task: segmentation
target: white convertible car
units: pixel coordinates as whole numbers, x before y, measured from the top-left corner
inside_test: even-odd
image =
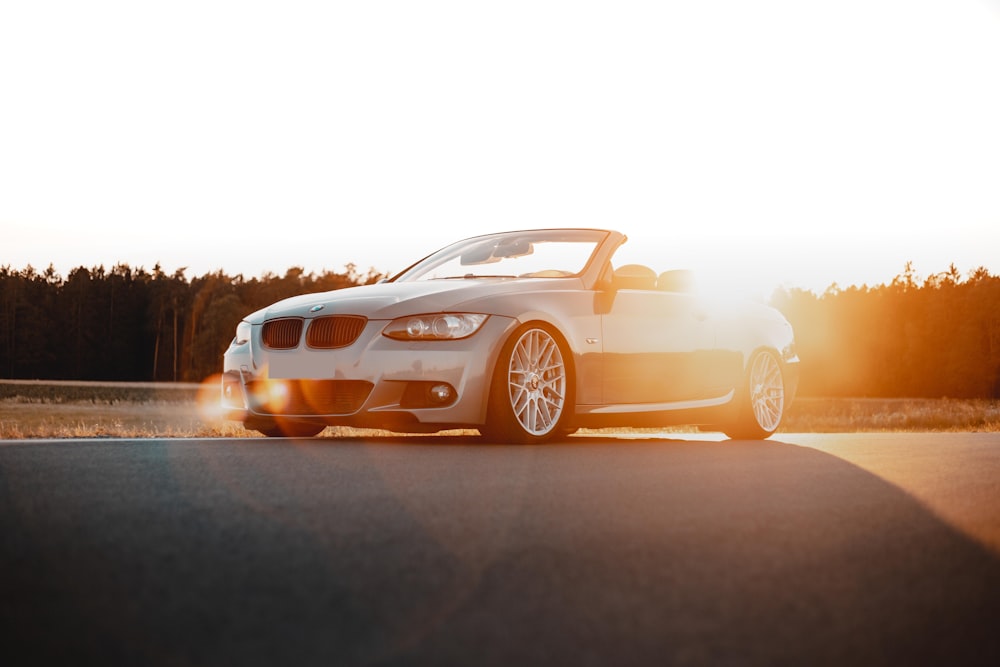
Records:
[[[744,439],[766,438],[776,431],[796,389],[799,365],[791,326],[778,312],[759,303],[742,302],[723,307],[702,297],[686,271],[657,271],[643,264],[619,264],[626,237],[619,232],[595,229],[542,229],[500,233],[467,239],[445,247],[381,283],[289,298],[245,317],[224,357],[222,400],[227,417],[270,436],[314,436],[330,424],[366,427],[403,432],[430,432],[454,428],[474,428],[498,442],[534,443],[565,435],[580,427],[698,425]]]

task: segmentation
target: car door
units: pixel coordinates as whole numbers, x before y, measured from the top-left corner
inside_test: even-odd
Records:
[[[605,404],[662,403],[706,398],[709,391],[708,380],[702,367],[715,353],[715,338],[713,324],[694,296],[690,294],[649,289],[619,289],[607,294],[602,321],[603,353],[603,398]]]

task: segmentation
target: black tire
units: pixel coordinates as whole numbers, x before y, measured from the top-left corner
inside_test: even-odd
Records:
[[[780,363],[772,351],[760,350],[752,356],[743,382],[737,396],[737,417],[723,429],[730,438],[756,440],[768,438],[777,430],[784,416],[785,404],[785,395],[784,380]]]
[[[325,424],[320,423],[297,421],[281,421],[265,425],[259,424],[247,425],[247,427],[257,431],[268,437],[286,437],[307,438],[316,436],[326,428]]]
[[[515,331],[502,348],[493,376],[488,406],[487,423],[482,430],[484,436],[496,441],[523,444],[541,443],[567,432],[572,410],[572,394],[573,380],[564,346],[555,332],[543,323],[531,323]]]

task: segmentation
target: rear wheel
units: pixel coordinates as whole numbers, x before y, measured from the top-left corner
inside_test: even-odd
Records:
[[[497,364],[491,388],[486,427],[482,430],[486,436],[500,441],[522,443],[540,443],[564,432],[570,409],[570,377],[563,350],[555,336],[548,328],[538,324],[531,324],[516,332],[504,346]]]
[[[779,426],[784,415],[785,401],[784,381],[780,365],[774,354],[769,351],[758,351],[752,358],[738,398],[740,402],[736,419],[723,431],[733,439],[764,439],[773,434]]]

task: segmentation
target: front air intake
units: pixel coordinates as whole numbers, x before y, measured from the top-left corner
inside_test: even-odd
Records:
[[[369,382],[358,380],[305,380],[293,381],[271,380],[257,380],[246,383],[249,408],[259,414],[302,416],[328,416],[352,414],[360,410],[375,385]]]

